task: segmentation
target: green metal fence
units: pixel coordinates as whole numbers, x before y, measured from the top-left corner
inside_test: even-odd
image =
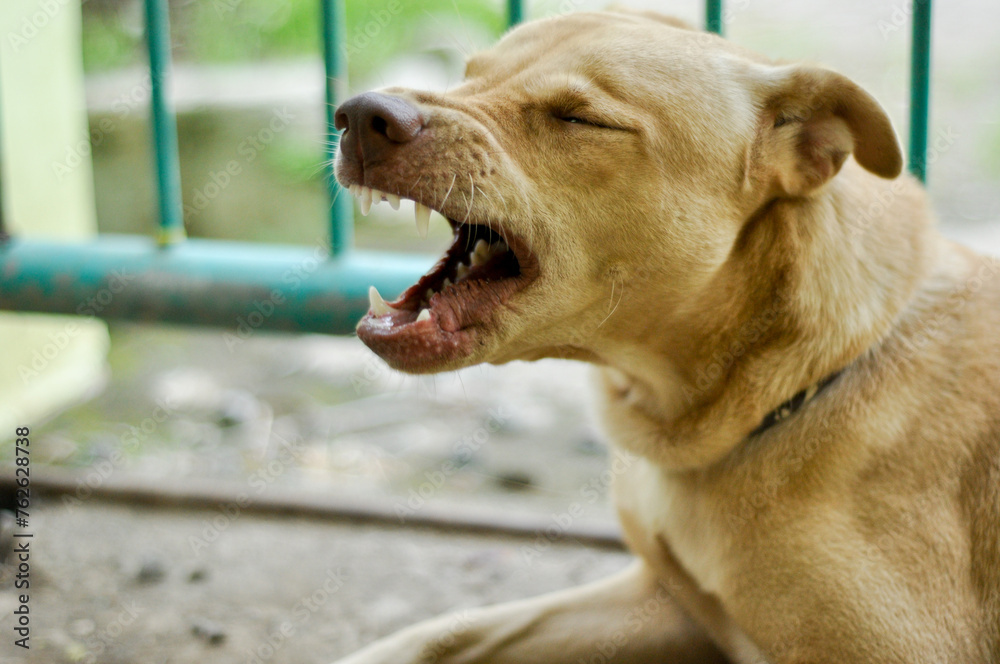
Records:
[[[171,59],[167,0],[145,0],[147,40],[152,83],[151,120],[157,181],[159,230],[156,238],[101,235],[88,242],[65,243],[9,237],[5,233],[0,209],[0,309],[5,310],[97,316],[104,319],[195,324],[234,328],[247,322],[255,329],[349,333],[368,307],[366,290],[374,283],[383,294],[399,293],[427,269],[427,257],[352,249],[353,205],[328,171],[330,204],[329,250],[317,253],[316,249],[185,238],[175,118],[168,95]],[[929,94],[931,0],[914,0],[913,23],[909,159],[911,172],[925,179]],[[320,0],[326,81],[327,154],[331,167],[338,137],[332,115],[346,88],[346,65],[338,45],[344,42],[344,0]],[[706,28],[721,34],[726,20],[722,0],[706,0]],[[508,19],[511,26],[525,18],[523,0],[507,0]]]

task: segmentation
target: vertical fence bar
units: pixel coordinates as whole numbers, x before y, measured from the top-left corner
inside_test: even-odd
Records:
[[[2,117],[0,117],[0,244],[10,238],[7,231],[6,222],[5,202],[4,193],[4,161],[3,144]]]
[[[909,163],[909,170],[922,181],[926,181],[927,171],[927,146],[929,114],[930,62],[931,40],[931,0],[914,0],[913,4],[911,57]]]
[[[326,174],[330,206],[330,249],[333,256],[341,254],[353,245],[353,203],[351,198],[336,181],[333,164],[339,141],[339,134],[335,125],[335,112],[338,103],[345,98],[347,89],[347,62],[340,48],[346,43],[346,21],[343,0],[320,0],[322,9],[322,34],[326,83],[325,89],[326,117],[327,170]]]
[[[171,47],[169,20],[169,10],[167,0],[145,0],[146,31],[151,81],[151,117],[158,200],[159,223],[158,242],[163,246],[185,239],[176,121],[169,98],[170,82]]]
[[[722,11],[723,9],[723,0],[706,0],[705,7],[705,23],[707,31],[722,35],[723,31]]]
[[[524,20],[524,0],[508,0],[507,5],[507,11],[508,27],[512,27],[518,24]]]

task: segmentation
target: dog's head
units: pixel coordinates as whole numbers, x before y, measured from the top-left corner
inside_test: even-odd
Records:
[[[885,113],[869,95],[844,77],[825,69],[772,63],[712,35],[691,30],[670,19],[628,13],[582,13],[528,23],[511,31],[493,48],[469,59],[464,83],[445,93],[431,93],[395,88],[353,97],[336,110],[337,127],[343,130],[336,166],[337,180],[362,197],[414,199],[420,228],[426,207],[440,212],[454,228],[454,243],[437,265],[393,303],[374,296],[372,308],[358,326],[358,336],[393,367],[412,372],[442,371],[478,363],[557,356],[599,360],[604,345],[638,334],[669,334],[705,306],[705,289],[733,252],[742,231],[758,211],[776,199],[816,196],[851,154],[864,169],[889,179],[902,169],[898,143]]]

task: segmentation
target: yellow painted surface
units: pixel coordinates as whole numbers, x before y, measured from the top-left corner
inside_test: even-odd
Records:
[[[78,0],[1,0],[0,5],[0,150],[3,156],[3,200],[8,231],[19,236],[74,240],[95,234],[96,227],[80,45],[80,4]],[[30,425],[83,398],[101,384],[104,375],[108,336],[104,323],[80,318],[0,313],[0,440],[11,438],[14,426]]]

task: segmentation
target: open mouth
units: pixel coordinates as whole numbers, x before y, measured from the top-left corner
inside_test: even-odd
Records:
[[[478,349],[477,337],[492,327],[496,313],[509,306],[509,299],[537,277],[537,261],[525,243],[502,227],[488,222],[457,221],[445,214],[454,234],[452,245],[431,269],[394,301],[386,302],[374,286],[369,290],[370,310],[357,326],[358,337],[392,366],[412,372],[438,370],[447,365],[455,365]],[[401,197],[360,185],[350,185],[350,192],[360,198],[362,214],[367,214],[371,206],[384,200],[397,209]],[[431,209],[415,200],[415,211],[418,234],[426,236]]]

